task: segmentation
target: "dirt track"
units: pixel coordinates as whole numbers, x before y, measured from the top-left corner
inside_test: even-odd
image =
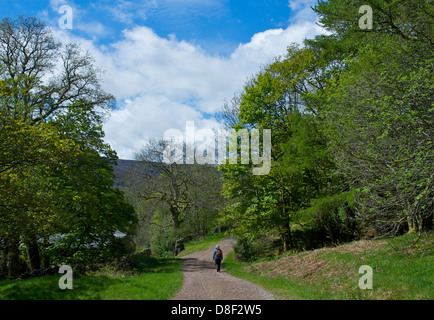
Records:
[[[223,262],[221,272],[217,273],[212,259],[212,255],[215,245],[208,250],[194,253],[190,255],[182,257],[183,261],[182,269],[183,267],[184,284],[179,293],[172,300],[275,300],[273,296],[258,286],[246,281],[234,277],[225,272],[224,265],[224,259]],[[233,250],[232,245],[236,242],[232,239],[225,239],[219,243],[224,255],[227,254]]]

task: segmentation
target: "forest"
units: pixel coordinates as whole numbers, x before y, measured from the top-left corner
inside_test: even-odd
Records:
[[[260,69],[231,100],[224,103],[216,118],[223,130],[271,130],[271,170],[265,175],[252,174],[253,163],[192,164],[164,163],[164,150],[170,142],[161,138],[150,139],[120,176],[114,174],[124,163],[104,140],[103,123],[115,103],[115,97],[103,90],[100,71],[94,64],[93,58],[74,44],[64,45],[56,42],[49,29],[37,18],[4,18],[0,25],[0,277],[16,278],[26,272],[68,264],[85,265],[108,262],[135,251],[149,249],[155,256],[173,256],[191,239],[220,231],[238,237],[236,251],[246,262],[277,253],[303,250],[339,244],[358,239],[387,238],[414,232],[419,237],[433,228],[434,168],[434,107],[433,6],[431,0],[396,1],[384,0],[320,0],[313,8],[327,34],[305,40],[303,45],[289,44],[286,55],[278,57]],[[365,16],[358,11],[363,4],[372,7],[372,26],[361,28]]]

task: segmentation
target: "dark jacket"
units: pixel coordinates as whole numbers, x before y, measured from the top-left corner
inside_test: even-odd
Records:
[[[217,257],[216,254],[217,249],[214,250],[213,255],[213,260],[219,259],[223,259],[223,251],[220,249],[222,248],[219,249],[222,253],[220,258]]]

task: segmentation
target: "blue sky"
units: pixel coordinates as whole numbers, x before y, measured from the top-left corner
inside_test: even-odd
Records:
[[[58,40],[64,43],[72,42],[77,43],[95,57],[95,64],[105,71],[103,78],[104,89],[117,97],[118,106],[104,126],[107,141],[117,152],[120,158],[131,159],[148,138],[162,136],[165,130],[176,128],[183,131],[186,121],[194,121],[197,128],[212,128],[217,125],[212,115],[219,111],[224,102],[230,100],[261,67],[277,57],[285,54],[287,46],[293,42],[301,44],[306,37],[310,38],[325,31],[315,24],[317,18],[310,8],[317,0],[142,0],[138,1],[122,0],[118,1],[100,0],[91,1],[73,0],[0,0],[0,17],[15,17],[19,14],[38,17],[53,29],[53,33]],[[72,8],[73,28],[65,30],[59,28],[59,20],[62,16],[58,9],[64,4]]]
[[[70,32],[85,37],[92,37],[96,35],[99,43],[107,43],[121,36],[121,30],[136,25],[145,25],[153,29],[160,36],[165,38],[174,33],[177,38],[196,43],[210,53],[226,55],[230,53],[241,43],[248,42],[253,34],[270,29],[286,27],[291,18],[295,13],[290,8],[287,0],[258,0],[254,1],[240,0],[204,0],[200,1],[192,0],[180,0],[110,1],[106,0],[94,1],[87,1],[77,0],[73,1],[27,0],[20,1],[0,0],[1,16],[7,16],[14,17],[20,14],[41,17],[47,24],[57,27],[58,19],[63,15],[58,12],[58,8],[63,4],[70,5],[76,13],[74,17],[75,28]],[[93,23],[97,27],[92,29],[88,26]]]

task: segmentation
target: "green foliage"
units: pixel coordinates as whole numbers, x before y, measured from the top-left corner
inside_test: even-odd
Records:
[[[359,1],[329,0],[318,2],[314,9],[323,25],[331,33],[306,40],[304,49],[290,44],[286,56],[275,60],[248,83],[239,97],[238,123],[231,122],[233,129],[272,129],[272,169],[267,176],[252,176],[249,166],[235,165],[220,165],[224,180],[223,194],[231,201],[222,214],[222,220],[234,226],[233,233],[248,244],[261,235],[280,235],[286,248],[305,248],[314,243],[337,243],[358,237],[389,236],[432,228],[433,192],[434,175],[432,165],[434,158],[432,138],[434,134],[433,82],[432,29],[433,6],[430,1]],[[369,4],[373,9],[374,25],[372,30],[359,28],[359,7]]]
[[[137,154],[138,164],[129,172],[127,180],[123,187],[128,199],[134,206],[139,216],[139,226],[135,240],[142,247],[151,247],[153,253],[159,256],[173,255],[176,240],[202,235],[206,235],[214,231],[218,224],[217,219],[219,210],[224,204],[224,200],[220,193],[222,185],[217,168],[211,165],[185,165],[181,163],[168,164],[162,161],[163,152],[168,142],[160,139],[151,141]]]
[[[319,70],[324,63],[323,57],[316,59],[313,50],[301,49],[294,45],[288,48],[288,55],[282,60],[276,60],[246,86],[245,92],[241,97],[238,127],[272,129],[272,168],[267,176],[252,176],[250,166],[234,165],[220,165],[225,183],[223,190],[225,196],[233,200],[223,214],[224,221],[235,227],[234,234],[247,241],[251,241],[260,234],[279,235],[282,239],[286,250],[294,244],[291,234],[291,224],[300,222],[300,211],[310,206],[313,199],[335,192],[334,185],[339,182],[339,177],[333,173],[334,165],[333,158],[328,150],[327,140],[320,130],[321,125],[317,120],[315,114],[318,110],[317,100],[313,98],[322,88],[326,75]]]
[[[359,47],[357,54],[345,59],[346,67],[340,75],[330,83],[325,92],[326,101],[321,115],[325,124],[325,133],[329,138],[339,168],[351,188],[361,188],[367,192],[359,200],[359,208],[366,228],[372,228],[377,235],[396,234],[404,230],[421,231],[423,227],[423,220],[432,220],[432,215],[426,213],[432,211],[432,192],[433,174],[432,170],[433,154],[432,143],[433,129],[433,92],[432,79],[433,57],[425,49],[432,36],[432,30],[419,23],[422,16],[428,14],[429,10],[425,3],[416,8],[413,2],[397,2],[389,6],[390,21],[395,26],[389,30],[375,28],[358,41]],[[387,6],[379,1],[374,7],[380,24]],[[326,13],[336,1],[320,4],[319,11]],[[353,34],[353,41],[356,32],[355,28],[350,28],[345,34]],[[406,28],[413,24],[413,31],[410,35]],[[403,16],[408,16],[408,20],[402,21]],[[338,27],[338,33],[343,32]]]
[[[274,256],[281,250],[282,244],[278,239],[274,239],[269,237],[259,236],[252,240],[251,241],[244,239],[239,240],[234,247],[234,250],[236,259],[242,262],[252,262],[262,258],[270,258]]]
[[[67,45],[63,54],[57,51],[62,46],[55,43],[48,28],[37,19],[21,17],[15,20],[3,19],[0,24],[0,37],[3,45],[0,49],[0,249],[0,276],[17,277],[21,271],[19,246],[25,245],[27,257],[26,261],[30,270],[65,262],[89,262],[110,259],[123,251],[122,241],[114,237],[115,231],[131,233],[136,221],[134,210],[125,200],[123,193],[113,187],[113,167],[117,159],[115,152],[103,141],[102,116],[97,110],[105,110],[114,98],[101,90],[98,77],[90,56],[82,54],[76,45]],[[57,58],[62,60],[65,70],[53,69]],[[46,81],[51,74],[55,74],[56,81]]]
[[[178,239],[182,238],[182,231],[178,229],[179,230],[174,230],[171,228],[154,234],[153,238],[151,240],[150,244],[153,255],[161,257],[170,257],[174,255],[175,244]]]

